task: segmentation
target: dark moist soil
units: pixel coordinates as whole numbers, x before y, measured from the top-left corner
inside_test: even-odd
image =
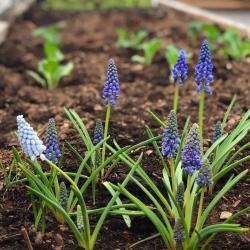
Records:
[[[147,109],[152,110],[165,119],[171,109],[174,86],[168,82],[169,70],[164,57],[164,50],[159,53],[151,66],[145,67],[131,62],[132,51],[117,48],[115,29],[121,27],[135,31],[142,29],[148,30],[151,37],[159,36],[163,38],[166,44],[173,44],[195,54],[190,63],[190,76],[192,75],[197,58],[199,44],[192,42],[187,32],[186,23],[192,20],[190,16],[167,9],[147,10],[114,10],[106,12],[66,13],[52,13],[41,10],[39,6],[33,6],[30,10],[17,20],[10,30],[7,41],[0,47],[0,88],[1,92],[0,105],[0,140],[1,158],[6,169],[11,159],[11,146],[18,144],[15,136],[16,124],[16,115],[22,114],[43,137],[49,117],[56,117],[59,136],[62,143],[65,138],[83,152],[82,143],[66,117],[63,107],[74,108],[83,119],[87,127],[92,132],[96,118],[104,119],[105,109],[102,103],[101,92],[105,81],[106,65],[109,58],[113,56],[119,70],[121,93],[117,107],[112,110],[110,133],[122,146],[138,142],[146,138],[144,125],[148,124],[157,133],[161,133],[159,126],[148,116]],[[59,225],[48,215],[48,226],[46,234],[42,241],[32,230],[33,216],[29,196],[22,185],[7,191],[1,188],[0,199],[0,249],[26,249],[20,231],[21,226],[25,226],[29,232],[34,249],[59,249],[63,243],[65,249],[79,249],[68,229]],[[229,121],[228,130],[238,122],[241,116],[249,107],[250,82],[249,78],[250,70],[249,64],[225,59],[215,53],[213,56],[215,81],[212,85],[214,92],[212,96],[206,97],[206,104],[204,130],[206,138],[210,138],[215,122],[221,119],[234,94],[238,95],[237,104]],[[32,37],[31,33],[37,27],[55,22],[60,20],[66,21],[66,26],[61,33],[63,40],[63,51],[67,60],[74,61],[74,71],[72,75],[63,79],[58,89],[50,92],[37,86],[24,72],[29,69],[36,70],[38,62],[43,56],[41,39]],[[95,249],[125,249],[132,243],[156,233],[150,222],[143,218],[133,218],[132,229],[127,229],[120,217],[109,217],[106,221],[97,242]],[[213,212],[209,220],[213,223],[220,221],[219,216],[222,211],[236,212],[249,204],[249,192],[250,180],[249,176],[236,185],[222,200]],[[178,118],[181,130],[187,116],[191,115],[191,121],[196,123],[199,96],[195,92],[194,78],[190,77],[181,89]],[[239,235],[223,233],[217,236],[210,249],[249,249],[250,241],[250,234]],[[144,148],[145,154],[143,168],[160,183],[162,166],[150,148]],[[165,249],[161,239],[156,238],[133,249]],[[121,181],[129,170],[122,165],[109,177],[113,182]],[[98,192],[98,206],[105,206],[111,196],[100,186]],[[63,169],[76,170],[79,164],[70,153],[66,152],[68,156]],[[237,221],[246,227],[250,226],[249,214],[243,216]],[[216,192],[226,181],[222,180]],[[241,169],[249,168],[248,162]],[[90,194],[85,198],[90,201]],[[205,144],[210,144],[208,139]]]

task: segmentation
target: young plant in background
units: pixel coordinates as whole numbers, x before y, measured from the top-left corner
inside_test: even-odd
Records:
[[[35,31],[34,34],[42,36],[45,40],[43,49],[46,57],[38,62],[38,73],[28,69],[27,74],[39,83],[42,87],[47,88],[51,90],[55,89],[58,85],[60,81],[64,76],[69,76],[73,69],[73,63],[69,62],[65,64],[60,64],[64,60],[64,56],[60,49],[60,43],[61,41],[57,33],[59,30],[59,26],[50,26],[46,28],[41,28]]]
[[[197,86],[196,92],[200,94],[199,109],[199,116],[198,114],[199,122],[200,133],[201,145],[202,149],[203,147],[203,140],[202,142],[203,134],[203,119],[204,119],[203,115],[204,111],[205,93],[209,94],[210,95],[212,94],[212,90],[209,86],[209,85],[213,80],[213,66],[211,58],[210,51],[208,46],[208,42],[205,38],[205,40],[203,40],[202,45],[200,51],[199,59],[195,69],[195,82]]]
[[[42,37],[46,43],[54,44],[59,47],[61,44],[61,39],[58,34],[60,31],[60,30],[64,28],[65,24],[63,21],[61,22],[60,22],[53,24],[52,25],[38,28],[32,33],[33,36],[38,37]]]
[[[140,49],[142,43],[144,39],[148,36],[148,32],[143,30],[136,32],[138,33],[129,32],[122,28],[117,28],[116,31],[118,37],[117,39],[117,43],[116,43],[118,47],[133,49]]]
[[[243,41],[239,34],[238,30],[234,28],[230,28],[226,30],[222,37],[222,41],[224,45],[224,48],[222,48],[218,51],[222,54],[231,57],[236,60],[242,60],[248,56],[249,55],[250,55],[250,39]]]
[[[143,51],[144,55],[143,56],[137,55],[133,55],[131,59],[132,59],[132,61],[147,65],[151,65],[154,58],[157,52],[160,50],[163,40],[159,38],[154,38],[149,41],[143,43],[140,47]]]
[[[202,37],[205,37],[206,37],[210,43],[210,49],[213,50],[217,48],[218,48],[218,43],[222,36],[222,33],[216,25],[210,24],[198,21],[192,21],[187,24],[193,41],[198,41],[201,37],[199,37],[201,33]]]
[[[171,73],[169,77],[170,82],[174,82],[173,75],[173,68],[177,61],[179,53],[178,49],[173,45],[167,45],[165,51],[165,56]]]
[[[104,99],[104,103],[107,107],[105,123],[104,132],[104,139],[106,139],[108,135],[109,121],[110,121],[111,107],[115,107],[116,105],[117,98],[119,97],[120,91],[118,75],[118,72],[115,63],[113,59],[110,59],[108,65],[106,81],[103,90],[102,95]],[[106,161],[105,160],[106,143],[103,144],[102,155],[102,162]],[[102,172],[102,177],[104,173],[104,169]]]
[[[182,86],[184,82],[187,78],[188,74],[188,66],[186,62],[186,54],[185,50],[180,50],[178,54],[178,58],[172,70],[172,76],[175,83],[175,91],[174,95],[173,108],[175,112],[177,112],[179,95],[179,86]]]

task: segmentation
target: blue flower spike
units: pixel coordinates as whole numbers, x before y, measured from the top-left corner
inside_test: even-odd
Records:
[[[184,147],[182,153],[182,165],[185,173],[189,175],[193,174],[195,170],[199,170],[201,168],[202,164],[202,158],[201,145],[200,140],[199,127],[197,124],[193,124],[187,136]]]
[[[96,123],[94,131],[93,143],[96,145],[97,144],[101,141],[103,140],[104,136],[103,127],[102,123],[100,119],[99,118],[96,122]]]
[[[46,151],[46,146],[42,144],[44,143],[40,140],[37,134],[31,126],[23,117],[23,115],[18,115],[16,119],[17,120],[17,124],[18,130],[17,130],[19,142],[24,152],[27,156],[29,156],[32,161],[36,161],[39,156],[41,160],[45,160],[46,156],[44,154],[45,149]]]
[[[180,183],[177,187],[176,199],[177,203],[180,207],[181,208],[183,207],[184,201],[184,195],[185,189],[184,184],[185,183],[181,182]]]
[[[45,137],[46,147],[46,158],[56,164],[58,163],[61,155],[61,153],[58,140],[57,131],[56,127],[55,120],[54,118],[50,118],[49,120],[47,129]]]
[[[174,239],[177,244],[178,245],[182,243],[182,241],[183,243],[185,239],[184,230],[182,223],[180,219],[177,219],[176,223],[175,221],[174,230],[174,236],[173,234]]]
[[[186,62],[186,54],[185,50],[180,50],[178,54],[178,58],[176,63],[173,68],[172,72],[173,78],[175,82],[177,81],[180,86],[182,86],[184,81],[187,79],[188,75],[188,66]]]
[[[176,113],[173,110],[169,113],[167,121],[167,125],[163,135],[162,150],[162,155],[166,156],[168,159],[175,158],[175,157],[177,153],[180,142],[180,139],[178,133],[178,129]]]
[[[110,59],[108,63],[108,65],[106,81],[104,86],[102,95],[104,100],[104,104],[107,105],[109,101],[110,102],[112,106],[116,106],[117,98],[119,97],[120,91],[118,75],[118,72],[115,63],[113,59]]]
[[[213,183],[212,173],[212,169],[210,164],[207,158],[203,162],[202,167],[199,171],[197,179],[197,182],[198,186],[203,187],[207,186],[211,186]]]
[[[215,126],[213,136],[213,143],[215,142],[222,136],[223,132],[222,125],[220,121],[218,121]]]
[[[197,84],[197,88],[196,90],[199,94],[204,87],[206,93],[208,94],[212,94],[212,90],[209,86],[209,85],[213,80],[213,65],[212,63],[210,51],[208,46],[208,42],[205,38],[205,40],[203,40],[200,51],[199,59],[195,69],[195,83]]]

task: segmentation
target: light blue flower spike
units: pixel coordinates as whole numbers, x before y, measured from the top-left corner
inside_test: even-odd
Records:
[[[23,118],[23,115],[18,115],[16,119],[17,119],[18,132],[17,130],[19,142],[24,152],[27,156],[29,156],[32,161],[36,161],[38,156],[39,156],[41,160],[46,160],[46,156],[42,153],[45,151],[46,147],[43,143],[39,138],[37,134],[27,121]]]

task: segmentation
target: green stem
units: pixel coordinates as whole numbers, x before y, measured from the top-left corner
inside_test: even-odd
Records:
[[[199,124],[200,134],[200,138],[202,153],[203,151],[203,120],[204,106],[205,96],[205,92],[204,87],[201,91],[200,95],[199,108]]]
[[[204,195],[205,191],[205,187],[202,187],[201,190],[200,199],[197,218],[195,229],[195,230],[199,230],[200,219],[201,217],[203,207]]]
[[[175,173],[175,167],[174,160],[172,157],[170,160],[169,158],[169,163],[170,167],[171,175],[172,188],[173,196],[176,197],[176,188]]]
[[[108,135],[108,131],[110,118],[111,110],[111,104],[109,100],[107,107],[106,116],[105,122],[104,133],[104,139],[106,139]],[[106,142],[103,143],[102,154],[102,161],[104,164],[105,160],[105,154],[106,146]],[[104,174],[104,167],[101,172],[101,175],[103,178]]]
[[[175,112],[176,114],[177,112],[178,105],[179,93],[179,84],[177,83],[175,83],[175,89],[174,96],[173,105],[173,109]]]
[[[188,235],[189,233],[190,227],[188,225],[189,225],[190,213],[190,200],[191,184],[191,175],[188,175],[187,184],[185,195],[185,221],[187,225],[188,227]]]

